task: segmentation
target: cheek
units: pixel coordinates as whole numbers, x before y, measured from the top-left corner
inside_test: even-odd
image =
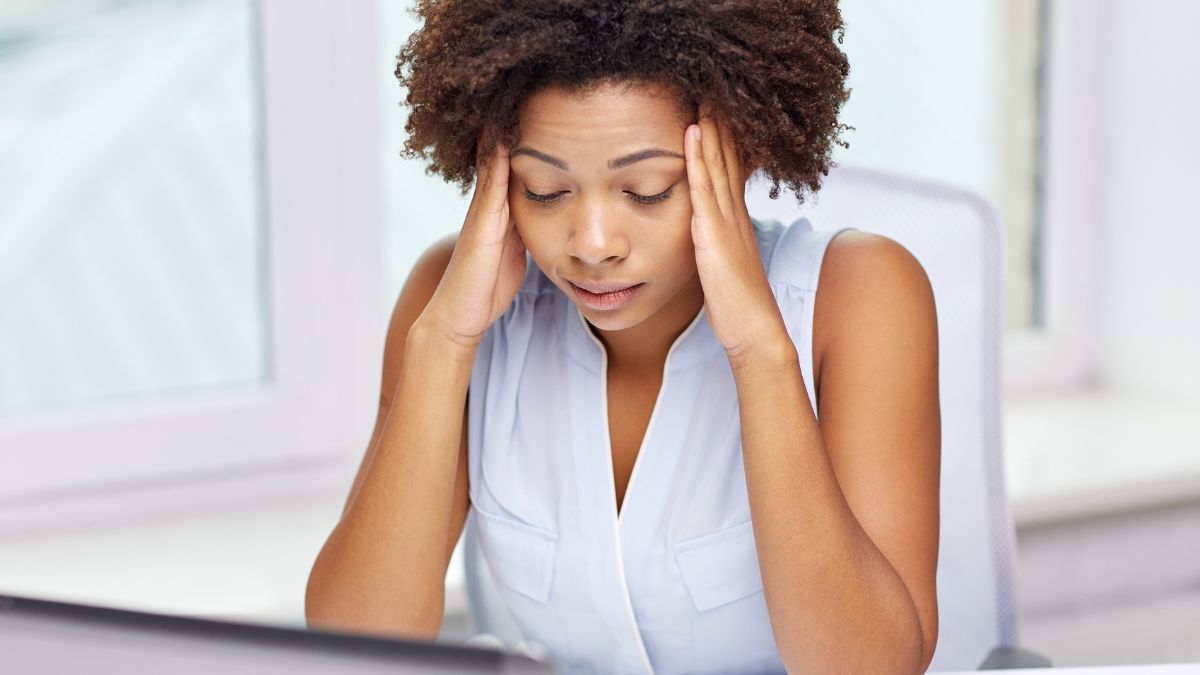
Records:
[[[525,247],[536,262],[542,263],[552,260],[558,257],[556,253],[561,250],[563,243],[555,240],[554,229],[546,226],[546,221],[527,208],[514,207],[510,205],[510,218]]]
[[[536,256],[538,250],[541,248],[542,242],[536,227],[531,227],[529,221],[514,212],[510,211],[510,217],[513,221],[513,225],[521,239],[527,249]]]
[[[642,238],[634,244],[656,259],[655,266],[667,272],[670,276],[683,278],[689,276],[695,268],[695,249],[692,238],[690,218],[674,218],[668,221],[659,221],[654,224],[655,236]]]
[[[532,235],[535,228],[532,226],[536,224],[536,216],[529,207],[527,201],[520,194],[519,189],[511,188],[508,195],[509,217],[524,240],[527,235]]]
[[[680,276],[690,276],[696,269],[695,247],[691,237],[690,230],[685,235],[677,240],[675,248],[676,262],[676,268],[680,270]]]
[[[679,250],[685,250],[690,254],[694,254],[694,246],[692,236],[692,212],[690,207],[690,203],[684,205],[675,215],[672,221],[672,226],[670,230],[672,235],[672,245]]]

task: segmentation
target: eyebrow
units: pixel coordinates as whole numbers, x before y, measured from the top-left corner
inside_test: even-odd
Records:
[[[685,156],[679,153],[659,148],[651,148],[638,151],[609,161],[607,165],[610,170],[620,169],[645,159],[659,157],[673,157],[685,160]],[[510,156],[527,155],[538,159],[564,171],[569,171],[569,166],[565,161],[530,148],[522,147],[513,151]]]

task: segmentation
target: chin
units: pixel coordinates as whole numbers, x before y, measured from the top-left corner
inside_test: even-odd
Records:
[[[620,311],[598,311],[578,302],[573,301],[585,319],[595,328],[608,332],[621,331],[636,326],[644,320],[637,307],[628,307]]]

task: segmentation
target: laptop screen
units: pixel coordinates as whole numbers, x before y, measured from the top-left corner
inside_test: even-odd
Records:
[[[549,666],[526,656],[483,647],[471,647],[422,641],[410,641],[326,631],[278,627],[167,615],[25,597],[0,595],[0,673],[36,672],[51,675],[74,675],[81,672],[138,675],[227,673],[233,675],[296,675],[334,673],[349,675],[427,673],[552,673]]]

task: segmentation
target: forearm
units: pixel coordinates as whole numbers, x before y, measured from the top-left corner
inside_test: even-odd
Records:
[[[410,330],[392,404],[380,434],[376,453],[358,490],[314,563],[305,600],[310,624],[435,638],[444,612],[444,564],[466,396],[474,354],[423,328],[418,320]]]
[[[918,673],[923,662],[921,627],[916,608],[901,578],[860,526],[842,494],[809,401],[794,345],[785,333],[776,340],[765,341],[758,352],[744,355],[733,365],[739,402],[746,480],[767,605],[778,648],[789,673]]]

